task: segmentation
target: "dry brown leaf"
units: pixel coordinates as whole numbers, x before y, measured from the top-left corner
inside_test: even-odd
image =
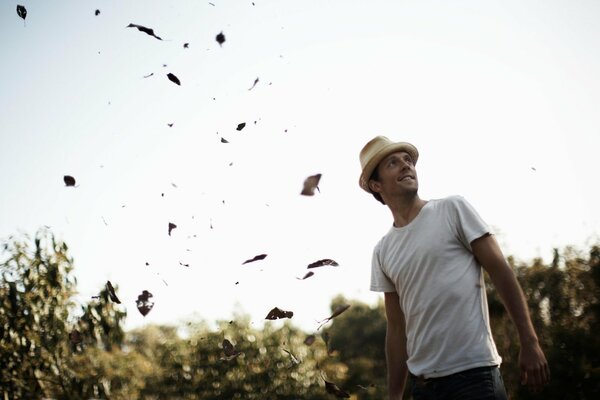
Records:
[[[65,185],[70,187],[75,186],[76,182],[74,177],[67,175],[66,174],[63,178]]]
[[[325,380],[325,387],[327,392],[334,395],[339,398],[350,398],[350,395],[346,392],[342,390],[335,384],[331,382],[329,382]]]
[[[82,341],[82,336],[79,330],[75,329],[71,332],[70,332],[69,336],[71,343],[76,344],[74,345],[81,343]]]
[[[311,334],[306,337],[303,343],[308,346],[311,346],[314,342],[316,340],[316,336]]]
[[[243,262],[242,265],[256,261],[265,259],[267,256],[267,254],[261,254],[257,255],[251,259],[249,259]]]
[[[344,312],[352,306],[348,304],[343,304],[345,305],[340,305],[335,308],[331,316],[328,317],[321,321],[321,325],[317,329],[318,331],[321,327],[332,319],[338,316]]]
[[[241,354],[229,340],[225,339],[224,339],[222,343],[223,350],[225,355],[225,357],[221,357],[221,360],[226,361],[232,360],[233,359],[237,357]]]
[[[286,311],[282,310],[277,307],[275,307],[269,312],[265,318],[265,319],[270,320],[272,320],[284,318],[292,318],[293,316],[293,312],[291,311]]]
[[[110,281],[107,281],[106,286],[109,296],[110,300],[114,302],[114,303],[121,304],[121,302],[117,296],[115,292],[114,288]]]
[[[150,312],[153,307],[154,303],[150,298],[154,297],[151,293],[146,290],[142,290],[144,291],[137,297],[136,304],[139,311],[143,316],[145,316]]]
[[[314,275],[314,272],[311,271],[307,272],[302,278],[298,278],[296,279],[302,280],[306,279]]]
[[[318,185],[321,178],[322,174],[318,173],[320,174],[313,175],[306,178],[304,182],[302,192],[301,190],[301,195],[309,196],[313,196],[314,194],[314,190],[317,189],[318,191]]]
[[[331,259],[322,259],[308,265],[307,267],[308,269],[313,268],[322,267],[320,266],[330,265],[336,267],[340,265],[335,261]]]

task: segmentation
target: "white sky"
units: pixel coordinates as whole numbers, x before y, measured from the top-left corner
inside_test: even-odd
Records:
[[[174,323],[192,314],[210,320],[231,318],[234,309],[249,313],[257,325],[272,307],[295,311],[293,322],[309,331],[328,315],[331,298],[339,293],[371,303],[381,296],[368,291],[372,247],[391,225],[391,213],[358,187],[360,148],[376,134],[414,143],[422,153],[418,165],[421,198],[430,199],[455,194],[465,195],[497,233],[505,254],[527,261],[536,256],[549,260],[553,247],[586,246],[597,240],[600,224],[597,151],[600,147],[600,3],[593,1],[414,1],[286,0],[208,1],[20,1],[0,5],[0,186],[0,236],[35,231],[45,224],[70,246],[82,301],[86,301],[111,279],[128,311],[127,328],[150,322]],[[157,304],[145,320],[135,308],[134,299],[145,289],[153,293]],[[312,197],[299,196],[303,179],[322,172],[321,192]],[[318,269],[315,276],[300,282],[307,264],[322,258],[334,258],[341,266]],[[127,26],[130,22],[154,29],[163,42]],[[62,180],[66,174],[76,177],[79,187],[67,189]],[[28,7],[26,23],[16,15],[16,4]],[[267,259],[242,266],[242,261],[267,252]],[[170,71],[183,82],[179,87],[166,78]],[[227,39],[221,48],[214,38],[221,30]],[[170,238],[167,234],[168,221],[178,225]],[[248,123],[240,133],[235,129],[239,122]]]

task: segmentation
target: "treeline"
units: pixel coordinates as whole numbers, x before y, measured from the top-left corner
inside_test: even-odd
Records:
[[[384,340],[386,324],[383,303],[373,306],[339,297],[332,300],[331,309],[348,304],[352,306],[319,331],[306,333],[289,322],[266,322],[262,329],[253,328],[247,316],[217,323],[216,329],[203,322],[190,322],[177,326],[148,326],[128,332],[121,327],[127,314],[111,300],[111,293],[104,288],[99,297],[84,305],[74,304],[76,284],[67,245],[56,240],[49,231],[41,230],[33,239],[12,236],[3,242],[0,257],[0,399],[11,399],[316,399],[350,398],[357,399],[386,399]],[[526,294],[532,317],[552,370],[552,382],[542,395],[545,399],[596,399],[600,393],[600,246],[593,246],[586,255],[571,248],[555,252],[553,262],[547,266],[540,260],[519,264],[508,258]],[[518,336],[493,287],[487,287],[493,333],[503,360],[501,368],[510,397],[516,399],[536,398],[519,384]],[[78,307],[79,319],[71,317]]]

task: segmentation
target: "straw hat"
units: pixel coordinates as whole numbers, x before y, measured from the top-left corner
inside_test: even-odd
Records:
[[[379,163],[386,157],[394,152],[403,151],[407,152],[412,158],[415,164],[417,162],[419,154],[415,146],[406,142],[393,142],[385,136],[376,136],[364,146],[360,153],[360,160],[362,171],[359,181],[359,184],[361,188],[370,193],[372,193],[368,186],[368,182],[371,175]]]

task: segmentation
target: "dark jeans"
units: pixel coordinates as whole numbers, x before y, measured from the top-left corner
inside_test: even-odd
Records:
[[[497,366],[490,367],[481,367],[463,371],[447,376],[436,378],[425,379],[410,375],[412,396],[414,400],[506,400],[507,397],[502,377]]]

